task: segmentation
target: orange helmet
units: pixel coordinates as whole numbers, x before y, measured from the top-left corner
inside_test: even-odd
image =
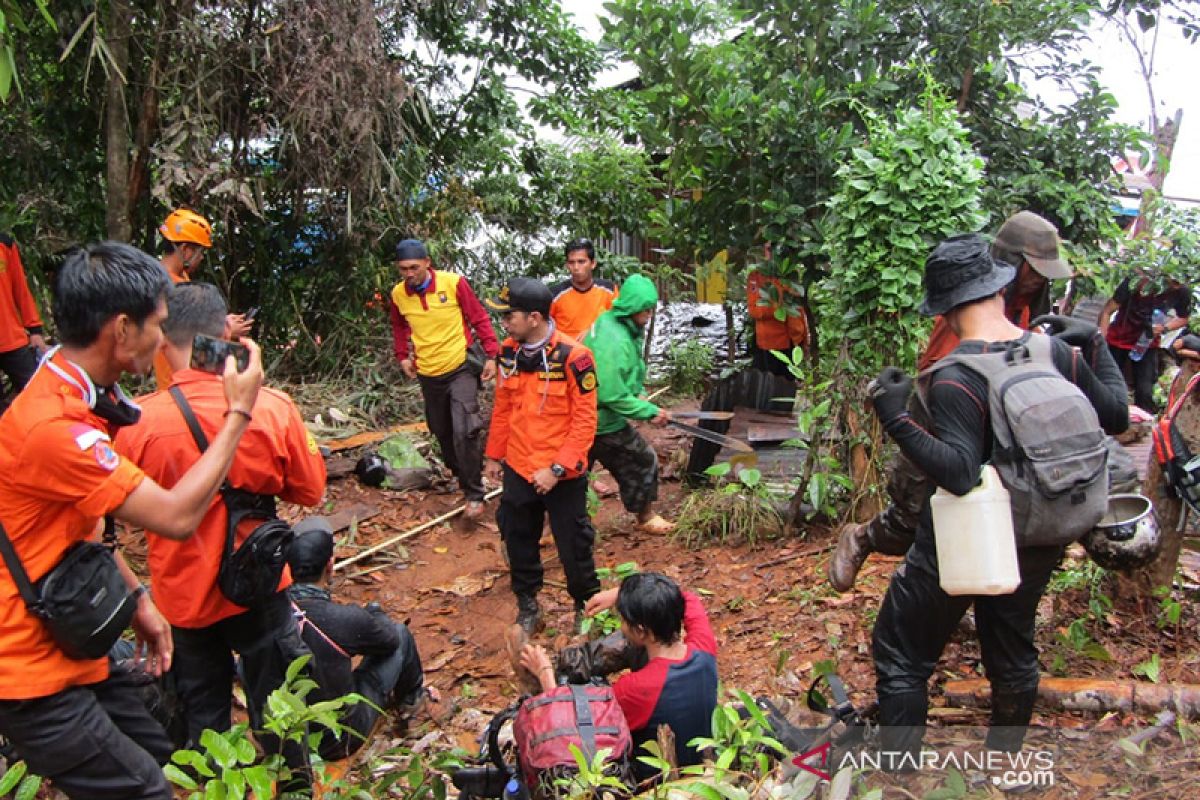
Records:
[[[212,247],[211,225],[204,217],[190,210],[181,208],[171,212],[159,229],[160,234],[166,239],[174,243],[192,243],[207,248]]]

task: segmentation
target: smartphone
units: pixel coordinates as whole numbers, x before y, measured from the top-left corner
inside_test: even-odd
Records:
[[[251,308],[245,312],[244,317],[247,322],[254,320],[260,309],[259,305]]]
[[[223,372],[227,356],[235,355],[238,371],[244,371],[249,365],[249,351],[244,345],[212,337],[202,334],[197,334],[193,340],[191,359],[190,364],[192,368],[219,375]]]

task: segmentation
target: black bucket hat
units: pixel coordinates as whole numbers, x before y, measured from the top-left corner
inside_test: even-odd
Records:
[[[992,259],[988,241],[980,234],[960,234],[949,238],[938,244],[926,260],[924,280],[925,296],[919,308],[920,313],[929,316],[941,315],[957,306],[995,294],[1012,282],[1017,272],[1016,268]]]

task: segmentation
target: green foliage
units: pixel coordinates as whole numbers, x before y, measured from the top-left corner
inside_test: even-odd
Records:
[[[713,755],[713,780],[719,783],[732,781],[733,775],[752,776],[765,776],[770,773],[770,757],[786,757],[791,754],[776,738],[769,722],[751,696],[740,690],[732,690],[738,702],[737,707],[732,703],[720,704],[714,709],[711,724],[711,736],[694,738],[689,744],[699,749],[710,749]],[[684,767],[681,774],[700,774],[701,770]],[[739,708],[746,712],[744,716],[739,713]]]
[[[8,797],[11,791],[14,800],[34,800],[42,784],[42,777],[28,772],[27,764],[23,761],[17,761],[9,766],[0,778],[0,797]]]
[[[1153,594],[1159,601],[1159,610],[1157,618],[1157,625],[1160,629],[1170,626],[1178,628],[1181,620],[1183,607],[1181,602],[1173,596],[1172,586],[1160,586],[1155,589]]]
[[[711,544],[734,544],[744,542],[755,548],[762,540],[777,538],[784,533],[784,521],[769,490],[762,480],[762,472],[753,468],[741,468],[734,472],[731,463],[718,463],[709,467],[704,474],[719,480],[715,488],[698,490],[689,494],[682,504],[672,537],[689,547],[701,547]]]
[[[1104,285],[1114,287],[1124,277],[1145,277],[1151,279],[1147,293],[1165,290],[1167,280],[1174,280],[1189,286],[1200,285],[1200,209],[1182,209],[1156,195],[1144,198],[1142,211],[1146,227],[1153,235],[1121,240],[1116,257],[1111,259],[1099,276]]]
[[[1140,663],[1132,667],[1131,671],[1134,675],[1144,677],[1153,683],[1158,683],[1160,679],[1162,666],[1159,653],[1154,653],[1149,660]]]
[[[168,780],[189,792],[189,800],[212,797],[238,799],[245,797],[250,790],[259,798],[271,797],[274,786],[288,778],[290,771],[278,753],[260,760],[247,735],[248,726],[242,723],[223,733],[205,729],[201,736],[200,750],[181,749],[172,755],[172,763],[163,768]],[[317,685],[304,673],[311,656],[296,658],[288,667],[284,683],[268,696],[264,727],[283,741],[292,741],[315,752],[322,727],[339,736],[345,729],[338,719],[346,705],[370,701],[354,693],[332,700],[308,704],[305,698]]]
[[[603,797],[602,791],[607,789],[614,790],[619,796],[628,793],[628,787],[617,777],[613,774],[608,759],[612,752],[611,748],[600,748],[589,761],[577,746],[572,743],[569,748],[576,765],[576,773],[555,779],[554,784],[556,791],[554,796],[568,798],[586,798]]]
[[[622,624],[619,617],[612,609],[607,609],[593,616],[585,617],[581,624],[579,632],[592,638],[600,638],[620,630]],[[621,563],[611,568],[606,567],[596,568],[596,574],[602,583],[619,585],[625,578],[638,572],[639,568],[636,562],[631,561]]]
[[[697,397],[705,391],[706,385],[715,368],[714,348],[704,342],[694,339],[688,339],[682,342],[672,342],[668,347],[666,354],[666,378],[672,395],[682,397]]]
[[[826,339],[843,343],[837,352],[824,352],[831,365],[830,374],[853,380],[873,376],[888,363],[911,371],[916,363],[917,348],[924,340],[928,324],[914,313],[921,297],[925,258],[936,243],[950,234],[979,230],[984,220],[979,207],[983,162],[969,144],[968,132],[958,120],[954,106],[929,78],[918,107],[901,107],[889,118],[867,113],[869,135],[865,146],[854,148],[837,172],[837,187],[827,206],[824,249],[830,264],[830,275],[821,283],[818,302]]]

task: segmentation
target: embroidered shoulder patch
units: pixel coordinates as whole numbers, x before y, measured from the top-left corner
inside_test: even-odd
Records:
[[[102,468],[110,472],[116,469],[120,461],[120,457],[106,441],[97,441],[93,448],[93,453],[98,464]]]
[[[569,365],[574,375],[581,392],[585,394],[594,391],[597,385],[597,381],[592,356],[588,354],[574,360]]]

